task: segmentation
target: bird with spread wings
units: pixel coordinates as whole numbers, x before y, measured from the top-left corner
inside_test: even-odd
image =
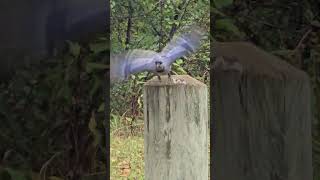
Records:
[[[175,36],[159,53],[149,50],[136,49],[127,51],[119,54],[111,54],[110,63],[111,63],[110,74],[111,83],[123,81],[128,79],[129,75],[145,71],[153,73],[158,76],[159,80],[161,80],[160,75],[167,74],[170,78],[171,67],[172,63],[176,61],[177,59],[195,52],[199,48],[201,41],[204,37],[204,32],[198,27],[192,27],[191,31],[183,33],[179,36]]]

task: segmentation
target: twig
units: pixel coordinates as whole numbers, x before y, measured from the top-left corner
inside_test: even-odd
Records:
[[[125,47],[126,45],[125,49],[128,50],[129,48],[129,46],[131,38],[131,34],[132,20],[133,9],[132,6],[131,1],[127,2],[129,3],[129,11],[128,9],[129,16],[127,22],[127,27],[126,36]]]
[[[118,131],[125,128],[136,126],[140,126],[144,124],[145,123],[137,123],[139,124],[134,124],[126,126],[121,127],[117,129],[112,132],[113,135]]]
[[[98,175],[102,175],[108,173],[106,171],[102,171],[100,172],[96,172],[83,175],[85,176],[89,176]]]
[[[163,12],[164,0],[159,0],[160,4],[160,17],[161,15],[160,22],[160,29],[159,44],[159,52],[162,48],[163,38],[163,19],[164,17]]]
[[[285,30],[285,29],[284,27],[280,27],[275,25],[268,22],[266,22],[262,20],[256,19],[252,17],[248,16],[244,16],[245,20],[246,18],[247,20],[252,22],[253,23],[259,23],[273,28]]]
[[[58,152],[54,154],[49,160],[45,162],[41,168],[39,173],[40,175],[41,180],[46,180],[46,172],[47,168],[51,162],[52,162],[54,158],[61,154],[61,152]]]
[[[298,44],[293,51],[294,52],[295,52],[302,46],[303,42],[308,36],[312,31],[312,28],[309,28],[307,32],[305,33],[304,34],[300,40]]]
[[[131,16],[132,19],[137,18],[144,17],[148,15],[154,11],[157,7],[157,5],[160,3],[158,2],[156,3],[155,3],[153,8],[149,11],[146,12],[142,14],[139,14],[135,16]],[[115,18],[118,19],[126,19],[130,17],[128,16],[111,16],[111,19]]]

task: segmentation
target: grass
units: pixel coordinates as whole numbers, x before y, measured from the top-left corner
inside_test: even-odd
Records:
[[[111,142],[110,147],[111,159],[110,180],[125,180],[127,179],[132,180],[144,180],[144,143],[143,136],[141,135],[123,137],[114,135],[111,135]]]
[[[127,118],[122,118],[114,116],[111,122],[111,126],[110,153],[110,162],[111,166],[110,173],[110,180],[144,180],[144,149],[143,126],[143,120],[137,121],[131,125],[127,125],[130,124],[126,122]],[[209,133],[208,136],[209,139]]]

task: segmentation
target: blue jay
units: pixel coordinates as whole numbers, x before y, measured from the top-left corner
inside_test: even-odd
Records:
[[[110,71],[110,75],[111,83],[127,80],[130,74],[133,74],[145,71],[151,72],[157,75],[159,80],[161,80],[160,75],[165,74],[169,75],[170,79],[171,66],[173,62],[177,59],[195,52],[199,48],[200,44],[200,40],[204,38],[204,34],[202,30],[198,27],[194,28],[189,32],[184,33],[180,36],[175,36],[163,49],[160,53],[154,52],[155,51],[136,49],[127,51],[123,53],[117,54],[111,54],[110,62],[111,66]]]

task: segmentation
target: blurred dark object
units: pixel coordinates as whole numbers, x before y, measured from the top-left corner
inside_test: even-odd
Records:
[[[77,41],[81,43],[85,43],[100,33],[105,33],[107,28],[107,12],[106,7],[108,2],[101,0],[37,0],[19,1],[15,0],[11,1],[6,0],[0,2],[0,21],[2,24],[0,30],[0,82],[8,78],[17,67],[30,62],[52,56],[55,52],[63,47],[65,40]]]

